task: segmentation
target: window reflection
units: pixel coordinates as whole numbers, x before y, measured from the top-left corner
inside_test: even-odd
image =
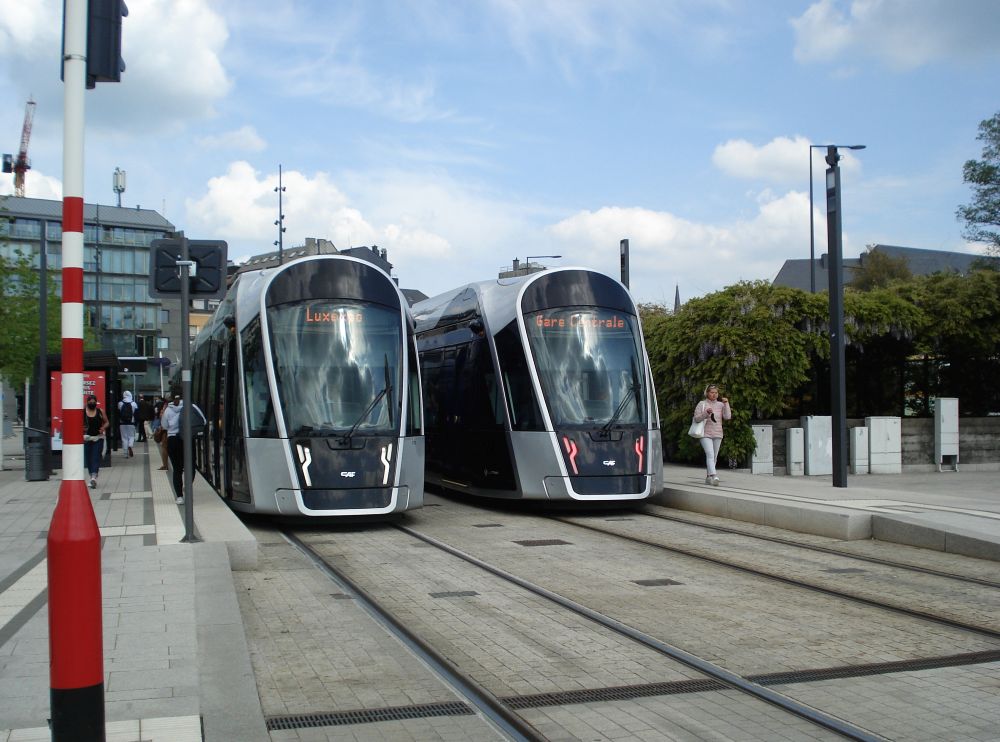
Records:
[[[289,435],[343,434],[356,425],[355,434],[389,433],[398,428],[401,405],[401,325],[398,312],[379,306],[334,300],[282,306],[269,311],[269,322],[278,389]]]
[[[614,418],[616,424],[644,423],[646,416],[643,390],[645,381],[635,317],[619,311],[595,307],[550,309],[525,316],[529,342],[553,423],[557,427],[606,424]]]

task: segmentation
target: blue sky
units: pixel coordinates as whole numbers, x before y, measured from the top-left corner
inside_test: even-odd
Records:
[[[274,249],[278,164],[283,169],[286,248],[313,236],[331,239],[339,247],[377,243],[388,250],[401,284],[435,294],[464,282],[492,278],[516,257],[557,254],[548,264],[588,266],[618,277],[618,240],[630,238],[633,294],[641,301],[673,302],[675,285],[685,300],[745,279],[772,279],[786,258],[809,255],[809,143],[866,144],[843,160],[844,250],[850,258],[872,242],[981,253],[963,240],[955,209],[970,200],[961,164],[981,155],[977,124],[1000,110],[1000,3],[993,0],[606,0],[358,1],[130,0],[123,33],[127,69],[119,85],[102,85],[86,94],[86,201],[113,204],[112,173],[119,166],[129,178],[122,204],[157,209],[191,238],[228,240],[231,259]],[[62,198],[62,88],[59,78],[61,0],[0,0],[0,151],[16,153],[27,96],[38,102],[29,152],[28,196]],[[814,155],[817,255],[826,251],[821,154]],[[0,194],[13,192],[12,181],[4,175]]]

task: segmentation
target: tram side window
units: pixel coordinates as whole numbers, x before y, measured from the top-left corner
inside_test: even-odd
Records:
[[[264,349],[259,318],[255,318],[248,326],[243,335],[247,418],[249,422],[249,429],[248,433],[250,437],[277,437],[277,430],[272,400],[268,382]]]
[[[441,390],[439,389],[441,373],[442,352],[438,350],[421,352],[420,357],[423,385],[424,407],[424,416],[425,432],[431,432],[440,427],[440,404]]]
[[[528,367],[516,321],[515,319],[496,335],[495,339],[504,388],[511,414],[513,430],[544,430],[541,415],[535,396]]]

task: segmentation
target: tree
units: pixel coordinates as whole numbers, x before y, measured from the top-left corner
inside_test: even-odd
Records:
[[[916,389],[920,398],[928,400],[934,396],[959,397],[962,410],[981,415],[1000,412],[1000,392],[995,381],[1000,377],[1000,272],[990,269],[972,270],[968,275],[942,273],[921,277],[892,288],[904,300],[920,310],[922,319],[914,340],[916,351],[922,356],[921,361],[926,368],[925,377]]]
[[[759,282],[743,282],[690,301],[674,314],[651,312],[643,315],[643,327],[659,403],[665,449],[673,459],[700,460],[701,447],[685,434],[693,411],[708,382],[720,384],[723,394],[732,400],[733,420],[726,425],[721,457],[746,462],[755,446],[750,423],[755,419],[786,416],[794,401],[829,358],[829,309],[827,295]],[[923,325],[922,310],[887,288],[865,292],[848,292],[845,297],[845,341],[854,353],[901,368],[912,348],[913,337]],[[881,368],[875,367],[855,376],[870,376],[875,389],[855,389],[855,395],[884,405],[887,392],[878,386]],[[889,391],[887,395],[898,403],[900,394]]]
[[[807,380],[813,355],[823,352],[824,338],[807,327],[820,324],[826,312],[825,296],[760,282],[743,282],[706,296],[690,300],[678,313],[645,315],[644,330],[654,376],[664,432],[664,447],[679,458],[694,460],[700,455],[700,447],[685,434],[693,409],[708,383],[720,383],[723,395],[733,399],[733,420],[727,424],[721,457],[745,461],[755,447],[750,422],[756,416],[778,415],[785,409],[785,399]]]
[[[963,180],[973,187],[973,199],[971,204],[959,207],[955,215],[966,224],[963,236],[972,241],[986,243],[987,253],[1000,256],[1000,111],[991,118],[980,122],[977,139],[983,142],[982,160],[967,160],[963,167]]]
[[[909,268],[906,259],[902,257],[894,257],[873,249],[873,246],[868,246],[865,253],[861,255],[860,266],[855,272],[850,284],[851,288],[861,291],[869,291],[876,288],[884,288],[897,281],[905,281],[912,278],[912,273]]]
[[[0,376],[15,388],[21,387],[25,380],[34,376],[39,348],[39,292],[40,272],[33,267],[31,259],[20,250],[15,250],[13,259],[0,254],[0,285],[2,292],[0,299]],[[50,273],[47,290],[47,333],[46,347],[49,353],[60,352],[61,332],[60,300],[54,276]]]

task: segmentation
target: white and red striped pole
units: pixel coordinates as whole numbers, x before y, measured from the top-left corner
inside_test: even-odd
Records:
[[[65,0],[63,64],[64,80],[64,125],[62,258],[62,362],[63,476],[47,539],[51,724],[52,740],[105,740],[100,535],[84,476],[83,433],[83,384],[84,148],[84,98],[86,79],[87,27],[87,0]]]

